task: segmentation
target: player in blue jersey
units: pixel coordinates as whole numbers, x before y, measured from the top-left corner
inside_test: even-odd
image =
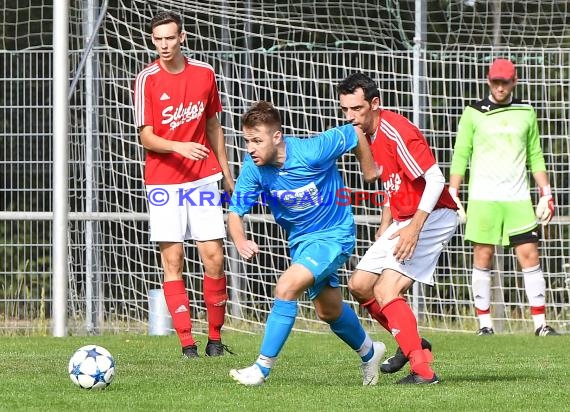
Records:
[[[252,366],[241,369],[232,369],[229,374],[241,384],[255,386],[265,382],[293,327],[297,312],[297,300],[305,290],[314,304],[318,317],[329,324],[332,331],[360,356],[364,385],[375,385],[378,380],[379,365],[385,351],[385,344],[374,342],[364,330],[352,308],[343,302],[337,271],[349,259],[355,244],[355,227],[351,206],[337,201],[336,195],[345,186],[336,165],[337,158],[354,149],[362,165],[373,163],[363,133],[360,142],[355,127],[348,125],[331,129],[315,137],[304,139],[283,136],[279,112],[271,103],[260,101],[252,106],[242,117],[242,125],[248,153],[244,161],[229,208],[228,232],[242,258],[249,260],[259,253],[259,246],[253,241],[247,239],[243,227],[243,217],[260,197],[267,203],[278,224],[287,231],[292,263],[279,278],[275,290],[275,300],[267,321],[259,356]]]

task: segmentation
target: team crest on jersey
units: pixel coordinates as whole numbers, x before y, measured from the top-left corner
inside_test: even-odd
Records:
[[[384,181],[383,184],[384,189],[387,193],[391,195],[393,193],[398,191],[400,187],[402,181],[400,176],[396,173],[392,173],[387,180]]]
[[[169,125],[170,129],[173,130],[182,125],[200,117],[205,109],[205,105],[202,101],[198,101],[195,103],[191,102],[185,107],[181,102],[178,107],[170,106],[166,107],[162,112],[163,117],[162,124]]]
[[[313,207],[322,203],[319,195],[319,191],[315,183],[312,182],[300,188],[285,190],[280,190],[272,192],[272,195],[283,205],[294,210],[304,210]]]

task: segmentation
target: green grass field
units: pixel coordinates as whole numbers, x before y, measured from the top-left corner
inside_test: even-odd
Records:
[[[228,374],[230,368],[249,366],[256,358],[262,336],[233,333],[225,333],[225,341],[237,353],[219,358],[182,359],[175,336],[155,337],[131,335],[57,338],[45,337],[0,337],[0,410],[78,410],[82,411],[123,410],[157,411],[161,410],[210,411],[381,411],[543,411],[568,410],[568,391],[570,379],[570,336],[540,338],[530,335],[496,335],[492,337],[479,337],[472,334],[454,334],[434,333],[424,335],[432,342],[436,359],[434,366],[442,381],[441,385],[402,387],[393,383],[406,374],[405,370],[393,375],[382,375],[377,387],[362,387],[359,368],[359,358],[332,334],[313,335],[292,333],[268,381],[261,387],[244,387],[235,383]],[[116,360],[117,374],[113,383],[104,391],[86,391],[73,385],[67,374],[67,362],[77,347],[91,343],[99,344],[110,350]],[[386,342],[390,355],[395,348],[395,343],[389,334],[383,333],[373,337]],[[207,340],[202,336],[201,354]]]

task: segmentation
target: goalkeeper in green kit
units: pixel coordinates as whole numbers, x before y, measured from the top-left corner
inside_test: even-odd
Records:
[[[464,110],[459,123],[450,172],[450,193],[460,208],[459,215],[466,221],[465,238],[473,244],[474,259],[472,271],[472,288],[479,325],[478,335],[494,335],[494,330],[490,311],[491,283],[491,270],[496,245],[512,246],[522,270],[526,295],[528,299],[536,336],[551,336],[559,334],[545,322],[545,296],[546,284],[540,264],[538,245],[540,231],[538,225],[547,225],[554,215],[554,203],[539,139],[536,114],[532,106],[513,97],[513,91],[517,82],[516,68],[510,60],[496,59],[490,67],[487,80],[490,90],[489,96],[469,106]],[[459,198],[459,188],[466,170],[470,162],[467,214],[463,210]],[[535,211],[532,204],[527,176],[527,166],[540,192],[540,198]]]

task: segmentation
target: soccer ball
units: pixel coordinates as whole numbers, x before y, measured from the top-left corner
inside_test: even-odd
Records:
[[[104,389],[111,383],[115,375],[115,362],[109,351],[102,347],[97,345],[87,345],[78,349],[69,360],[68,370],[70,378],[74,384],[84,389]]]

